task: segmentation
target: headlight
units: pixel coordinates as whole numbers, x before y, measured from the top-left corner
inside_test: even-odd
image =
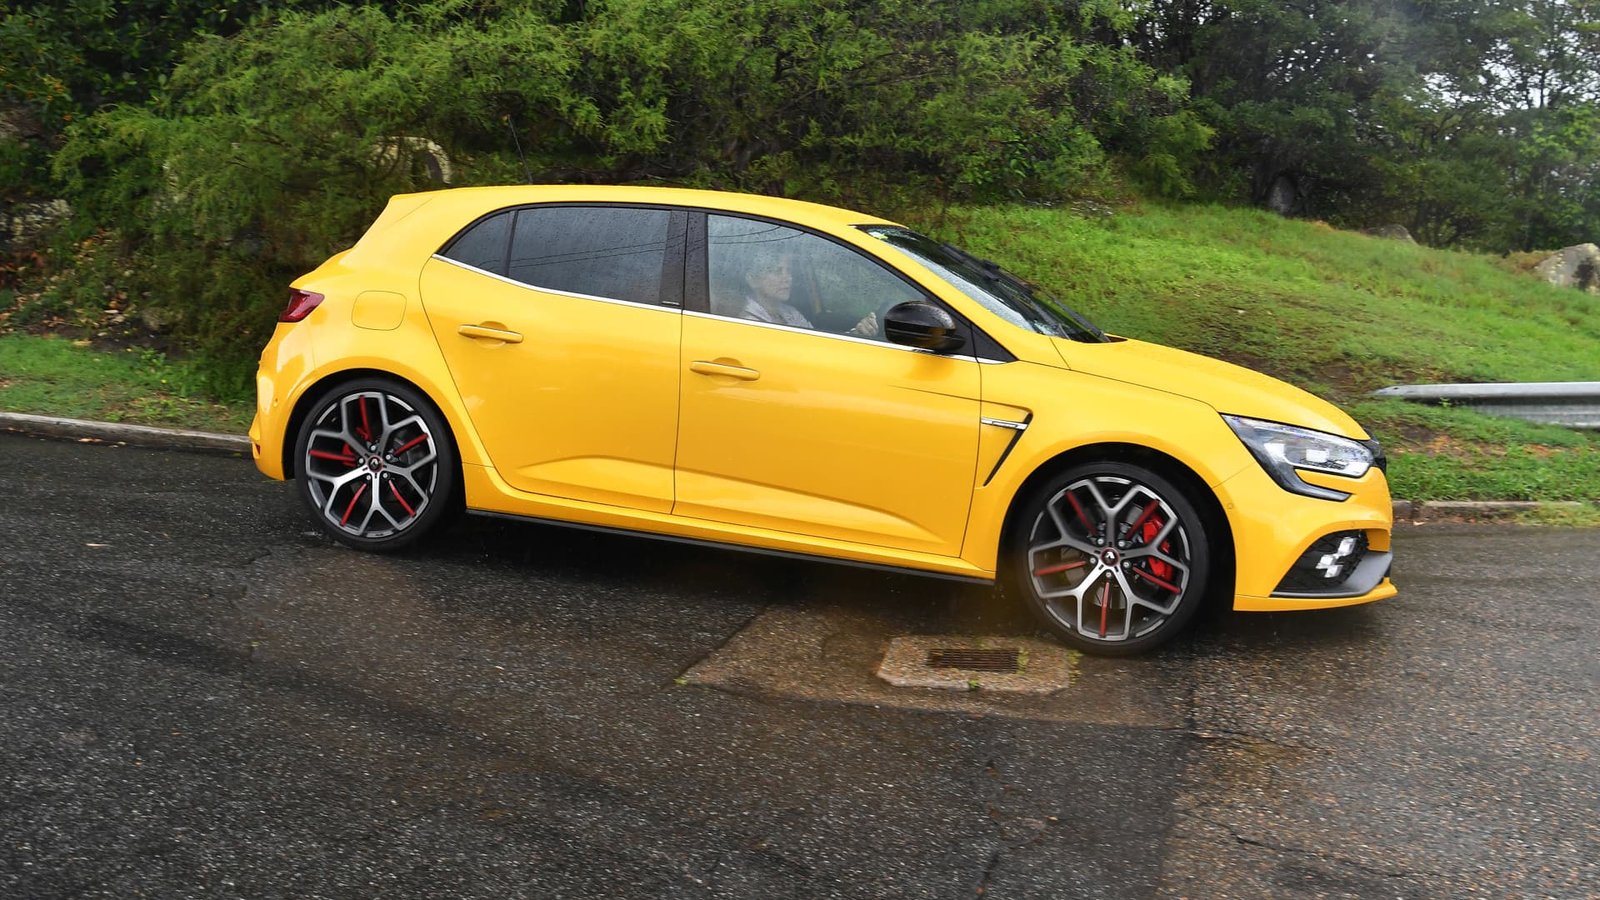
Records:
[[[1374,452],[1361,442],[1331,434],[1298,427],[1242,417],[1223,415],[1225,421],[1275,481],[1287,491],[1323,499],[1342,501],[1351,495],[1310,484],[1299,477],[1298,469],[1354,478],[1364,475],[1374,464]]]

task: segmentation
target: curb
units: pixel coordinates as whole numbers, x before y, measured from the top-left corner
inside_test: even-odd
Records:
[[[1550,510],[1576,510],[1591,505],[1580,501],[1419,501],[1397,500],[1393,502],[1393,518],[1398,523],[1422,523],[1443,519],[1497,520],[1510,518],[1520,513],[1541,509]]]
[[[0,430],[46,437],[104,441],[152,448],[242,454],[251,455],[251,442],[247,436],[106,422],[8,412],[0,412]]]

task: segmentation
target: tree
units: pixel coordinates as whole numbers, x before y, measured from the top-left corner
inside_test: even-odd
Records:
[[[1253,0],[1156,0],[1143,8],[1132,38],[1146,61],[1180,70],[1194,87],[1196,108],[1217,131],[1216,150],[1206,161],[1204,183],[1214,192],[1350,225],[1402,222],[1426,242],[1503,250],[1571,242],[1600,230],[1593,210],[1595,105],[1600,86],[1600,0],[1407,0],[1403,2],[1302,0],[1284,4]]]
[[[258,344],[279,301],[278,285],[352,242],[393,193],[435,186],[409,150],[423,143],[442,144],[463,183],[513,181],[653,180],[730,187],[848,201],[892,193],[940,200],[1021,197],[1053,200],[1110,184],[1122,173],[1173,193],[1182,192],[1209,131],[1187,107],[1185,83],[1159,74],[1125,46],[1084,39],[1081,34],[1122,28],[1109,5],[1062,18],[1025,2],[927,3],[903,0],[604,0],[568,4],[520,0],[428,0],[392,10],[374,6],[291,9],[250,22],[233,34],[196,37],[151,100],[110,106],[71,126],[53,167],[81,211],[122,235],[156,301],[173,304],[180,329],[204,345],[238,357]]]

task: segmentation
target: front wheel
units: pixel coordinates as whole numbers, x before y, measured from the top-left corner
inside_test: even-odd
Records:
[[[1148,650],[1172,638],[1191,620],[1202,604],[1210,571],[1211,542],[1204,522],[1185,492],[1161,475],[1139,465],[1107,461],[1077,465],[1048,480],[1019,510],[1007,555],[1007,583],[1062,641],[1084,652],[1100,655],[1128,655]]]
[[[295,444],[300,493],[321,528],[336,540],[359,549],[389,551],[411,544],[436,525],[454,500],[459,472],[453,445],[442,417],[426,399],[407,386],[382,379],[365,379],[338,386],[318,402],[302,425]]]

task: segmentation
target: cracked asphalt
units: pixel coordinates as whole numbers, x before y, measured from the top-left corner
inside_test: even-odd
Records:
[[[1600,666],[1596,661],[1600,532],[1439,525],[1402,529],[1395,540],[1400,598],[1371,607],[1317,614],[1221,616],[1160,654],[1133,660],[1082,660],[1078,680],[1050,707],[950,710],[912,690],[893,706],[817,686],[809,693],[686,682],[682,676],[754,621],[815,622],[826,661],[868,679],[876,633],[1030,633],[1021,614],[972,587],[472,517],[414,554],[383,558],[342,549],[315,535],[289,490],[235,458],[0,436],[0,897],[56,897],[1592,897],[1600,894]]]

